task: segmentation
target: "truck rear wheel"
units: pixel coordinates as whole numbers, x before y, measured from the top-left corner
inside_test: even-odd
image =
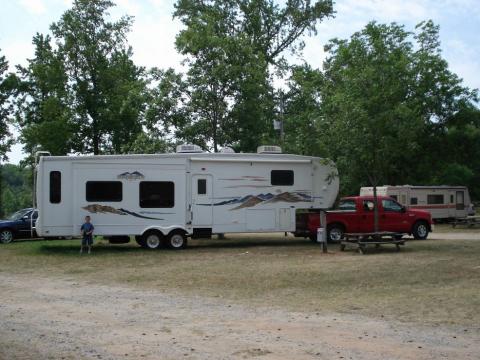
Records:
[[[187,246],[187,239],[185,233],[182,231],[173,231],[168,235],[167,242],[169,247],[176,250],[183,249]]]
[[[429,231],[428,224],[424,221],[417,221],[414,225],[412,231],[414,238],[415,239],[419,240],[423,240],[427,238]]]
[[[333,224],[328,226],[327,238],[328,242],[339,242],[343,239],[344,235],[344,229],[342,225],[340,224]]]

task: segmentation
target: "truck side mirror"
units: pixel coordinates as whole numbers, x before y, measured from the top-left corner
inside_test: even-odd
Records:
[[[30,216],[26,215],[22,217],[22,220],[25,221],[29,219],[29,217]]]

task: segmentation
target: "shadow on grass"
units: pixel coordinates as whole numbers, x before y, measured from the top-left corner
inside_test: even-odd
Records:
[[[67,245],[51,245],[48,244],[39,246],[38,252],[43,254],[64,255],[79,255],[80,244],[74,245],[73,244]],[[118,254],[135,252],[142,251],[149,251],[138,247],[130,246],[110,246],[98,245],[92,247],[92,253],[101,254]]]
[[[279,240],[275,239],[261,239],[257,240],[253,239],[215,240],[195,240],[190,242],[188,247],[184,251],[193,252],[196,250],[206,250],[210,249],[214,250],[229,249],[243,249],[260,247],[283,248],[312,248],[319,247],[319,245],[303,239],[293,239],[283,239]],[[92,252],[98,254],[113,254],[136,253],[154,253],[158,251],[162,251],[177,252],[168,248],[162,248],[156,251],[142,248],[133,243],[124,245],[102,244],[93,245]],[[78,243],[72,244],[71,242],[67,244],[58,243],[46,244],[38,244],[37,252],[42,254],[73,255],[78,255],[80,248],[80,239]]]
[[[293,240],[290,238],[285,239],[270,239],[248,239],[242,240],[243,239],[227,240],[195,240],[195,243],[189,248],[191,249],[200,248],[204,249],[209,248],[215,249],[222,248],[244,248],[267,247],[309,247],[320,246],[308,240],[298,239]]]

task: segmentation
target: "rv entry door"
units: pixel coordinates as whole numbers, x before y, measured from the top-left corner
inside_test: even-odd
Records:
[[[464,191],[457,191],[456,194],[456,210],[464,210],[465,206],[464,201]]]
[[[200,175],[192,175],[192,223],[193,227],[212,227],[213,219],[213,177],[210,175]]]

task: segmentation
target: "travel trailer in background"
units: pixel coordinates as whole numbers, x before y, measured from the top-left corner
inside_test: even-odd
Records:
[[[475,214],[471,201],[467,187],[461,186],[413,186],[409,185],[397,186],[386,185],[377,187],[377,191],[378,195],[390,196],[396,200],[401,204],[408,207],[426,210],[430,212],[434,220],[445,220],[461,218]],[[360,190],[360,195],[373,195],[373,187],[362,187]]]
[[[337,196],[339,185],[337,169],[331,161],[314,157],[282,154],[280,148],[271,146],[259,147],[257,154],[234,153],[231,149],[222,153],[204,153],[195,145],[180,145],[175,154],[86,156],[71,157],[65,156],[41,156],[38,161],[36,177],[36,196],[39,215],[36,225],[36,232],[42,236],[79,236],[81,225],[86,215],[90,215],[95,228],[95,234],[111,237],[113,241],[129,241],[127,236],[134,235],[141,246],[158,249],[163,243],[175,248],[184,248],[188,236],[196,238],[209,237],[214,233],[259,232],[295,232],[295,213],[297,209],[327,209],[332,206]]]

